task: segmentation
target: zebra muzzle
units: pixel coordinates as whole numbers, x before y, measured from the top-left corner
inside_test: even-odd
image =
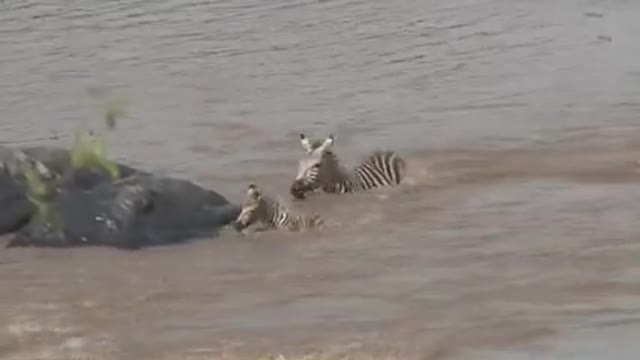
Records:
[[[290,192],[293,197],[297,199],[304,199],[306,198],[306,194],[309,190],[308,186],[306,186],[302,183],[297,181],[294,181],[290,188]]]
[[[245,229],[249,225],[246,225],[240,221],[233,221],[231,225],[233,229],[239,232]]]

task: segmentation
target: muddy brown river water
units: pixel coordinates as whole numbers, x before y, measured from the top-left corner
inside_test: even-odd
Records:
[[[130,252],[104,248],[0,250],[0,359],[220,359],[251,358],[308,359],[387,358],[422,359],[638,359],[640,326],[640,141],[640,2],[631,0],[466,0],[444,1],[279,0],[55,1],[14,0],[0,2],[0,145],[70,144],[74,129],[102,128],[101,107],[111,95],[128,98],[128,115],[107,138],[112,156],[123,162],[163,174],[188,178],[240,202],[247,183],[255,181],[276,197],[291,203],[287,190],[302,152],[297,136],[301,131],[315,137],[336,134],[336,151],[349,166],[375,148],[394,149],[406,157],[409,168],[407,182],[398,188],[347,196],[317,196],[294,206],[321,214],[329,221],[326,230],[302,234],[271,232],[241,236],[232,232],[187,244]]]

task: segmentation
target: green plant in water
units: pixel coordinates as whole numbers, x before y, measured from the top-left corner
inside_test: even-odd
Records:
[[[54,229],[60,229],[59,222],[57,218],[51,210],[48,200],[49,192],[48,188],[44,181],[40,178],[32,166],[29,166],[24,169],[24,176],[26,181],[27,191],[27,199],[33,204],[36,209],[36,213],[43,219],[49,223]]]
[[[76,132],[74,143],[70,152],[72,168],[76,169],[85,168],[94,170],[101,169],[105,171],[114,181],[120,177],[120,170],[116,163],[109,160],[106,154],[106,148],[102,136],[97,136],[93,139],[87,141],[80,132]]]
[[[74,142],[70,152],[71,160],[71,165],[73,169],[85,168],[95,170],[102,169],[113,180],[120,178],[120,170],[117,164],[109,160],[107,156],[105,143],[102,135],[94,136],[93,139],[86,139],[80,132],[76,132]],[[115,97],[107,101],[104,116],[105,123],[108,130],[113,130],[117,125],[117,120],[126,116],[125,107],[128,99],[120,97]]]
[[[45,199],[48,194],[48,190],[46,185],[34,170],[32,166],[28,166],[24,171],[24,176],[26,180],[27,188],[29,195],[41,199]]]

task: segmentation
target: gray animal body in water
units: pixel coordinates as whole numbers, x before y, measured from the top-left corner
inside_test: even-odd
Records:
[[[120,178],[114,180],[102,172],[91,169],[74,169],[70,167],[69,151],[45,147],[21,149],[0,148],[0,209],[0,234],[15,233],[7,246],[14,247],[32,246],[45,247],[68,247],[97,245],[133,249],[156,245],[175,244],[197,238],[210,238],[216,235],[217,230],[233,222],[240,212],[240,206],[229,202],[221,195],[185,180],[162,177],[117,164],[120,169]],[[32,168],[47,188],[47,196],[39,200],[39,207],[30,201],[29,187],[25,180],[24,170]]]

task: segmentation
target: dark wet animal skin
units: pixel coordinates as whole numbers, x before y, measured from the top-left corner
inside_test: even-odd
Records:
[[[90,246],[97,245],[131,249],[184,242],[198,237],[212,238],[220,228],[231,223],[239,215],[240,207],[230,203],[218,193],[205,189],[185,180],[159,177],[121,165],[122,178],[114,181],[104,174],[90,170],[68,172],[69,159],[64,150],[40,148],[35,151],[23,151],[34,158],[27,158],[29,162],[40,162],[45,172],[51,172],[45,181],[51,192],[46,201],[48,212],[39,213],[27,197],[27,187],[19,172],[22,160],[14,161],[9,150],[0,147],[2,158],[9,166],[0,167],[0,231],[0,235],[12,232],[16,232],[8,247],[30,246],[55,247]]]

